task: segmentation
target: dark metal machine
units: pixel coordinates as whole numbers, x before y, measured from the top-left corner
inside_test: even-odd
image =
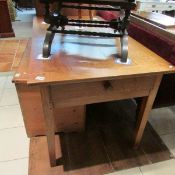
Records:
[[[43,57],[49,57],[50,55],[52,41],[54,37],[55,33],[70,34],[86,35],[100,37],[120,37],[121,49],[121,62],[125,62],[127,61],[128,53],[128,40],[127,27],[129,23],[129,21],[130,11],[136,7],[134,6],[136,6],[134,2],[136,0],[39,0],[42,1],[40,2],[45,4],[45,14],[44,21],[49,24],[44,42],[43,49]],[[60,13],[62,8],[72,8],[82,10],[80,9],[85,9],[89,10],[91,14],[91,10],[98,10],[117,11],[121,13],[122,14],[119,18],[111,20],[112,21],[93,20],[91,15],[90,16],[90,20],[74,19],[69,19],[68,17],[64,16]],[[86,30],[87,31],[81,30],[66,30],[65,27],[66,26],[90,27],[107,28],[112,28],[113,32],[111,33],[107,32],[98,32],[96,31],[94,32]],[[57,2],[58,6],[56,11],[50,11],[50,4],[56,2]]]

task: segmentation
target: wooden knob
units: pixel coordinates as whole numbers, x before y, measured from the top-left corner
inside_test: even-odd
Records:
[[[110,81],[104,81],[103,86],[105,90],[112,90],[113,88],[113,87]]]

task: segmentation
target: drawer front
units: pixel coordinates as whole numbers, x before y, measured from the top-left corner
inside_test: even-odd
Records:
[[[95,103],[108,101],[124,99],[131,98],[135,97],[148,96],[150,90],[153,86],[155,80],[154,76],[147,76],[143,77],[119,79],[105,81],[91,82],[86,82],[78,83],[63,85],[52,85],[51,88],[51,92],[54,105],[60,107],[80,105]]]
[[[162,3],[139,3],[139,7],[138,5],[140,11],[154,11],[159,10],[157,11],[174,10],[175,8],[175,4],[171,3],[172,4]]]
[[[174,9],[173,4],[159,3],[140,3],[139,10],[142,11],[154,11],[158,10],[158,11],[173,10]]]
[[[165,5],[164,10],[170,11],[171,10],[175,10],[175,3],[173,4],[169,4]]]
[[[141,3],[140,5],[140,9],[138,10],[143,11],[151,11],[156,10],[158,5],[154,3]]]

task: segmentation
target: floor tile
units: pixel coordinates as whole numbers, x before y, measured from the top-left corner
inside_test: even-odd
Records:
[[[23,126],[24,125],[23,120],[23,119],[20,107],[19,105],[14,105],[16,106],[8,106],[0,107],[0,130],[8,128]]]
[[[150,112],[150,116],[149,120],[153,127],[159,135],[167,134],[170,133],[175,132],[175,111],[171,110],[171,108],[169,107],[165,107],[167,108],[163,108],[153,109],[151,113]]]
[[[169,108],[175,113],[175,104],[174,106],[170,106]]]
[[[2,98],[0,100],[0,106],[2,106],[15,105],[19,104],[18,98],[17,94],[16,89],[12,88],[13,89],[5,89],[2,95]]]
[[[1,101],[4,91],[6,81],[7,77],[8,76],[0,73],[0,101]]]
[[[27,175],[28,173],[28,158],[24,158],[26,159],[21,159],[5,162],[0,162],[0,174],[3,175]]]
[[[163,141],[167,146],[171,152],[171,154],[172,152],[175,157],[175,133],[171,133],[173,134],[163,135],[161,137]]]
[[[8,76],[0,75],[0,89],[1,91],[4,87],[7,77]]]
[[[23,38],[27,38],[32,37],[32,29],[33,23],[31,22],[20,22],[16,21],[18,22],[12,22],[12,26],[14,30],[15,34],[15,38],[18,39]]]
[[[175,159],[171,159],[173,160],[169,160],[167,161],[161,162],[154,164],[144,166],[140,168],[142,172],[143,175],[174,175],[175,173]]]
[[[28,157],[29,147],[29,140],[26,135],[26,133],[24,127],[17,127],[19,128],[5,129],[0,131],[0,140],[2,144],[0,144],[0,162],[5,161],[17,159],[24,158]]]
[[[26,10],[24,8],[22,12],[18,11],[17,14],[17,16],[16,21],[27,22],[32,22],[33,21],[33,17],[34,17],[36,13],[34,9],[32,9]]]
[[[105,174],[108,175],[142,175],[140,169],[138,168],[131,168],[133,169],[124,170],[111,173],[109,174]]]
[[[7,79],[5,83],[5,88],[7,89],[11,88],[15,88],[15,84],[13,82],[12,84],[13,75],[9,75],[7,78]]]

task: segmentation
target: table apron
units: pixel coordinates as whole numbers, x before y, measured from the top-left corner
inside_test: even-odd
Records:
[[[155,75],[156,76],[150,75],[152,76],[146,76],[130,78],[101,81],[91,82],[84,82],[71,84],[61,85],[52,85],[51,88],[51,94],[54,106],[57,107],[62,107],[82,105],[95,103],[102,102],[117,100],[126,99],[130,98],[148,96],[149,94],[151,89],[152,89],[157,76]]]

